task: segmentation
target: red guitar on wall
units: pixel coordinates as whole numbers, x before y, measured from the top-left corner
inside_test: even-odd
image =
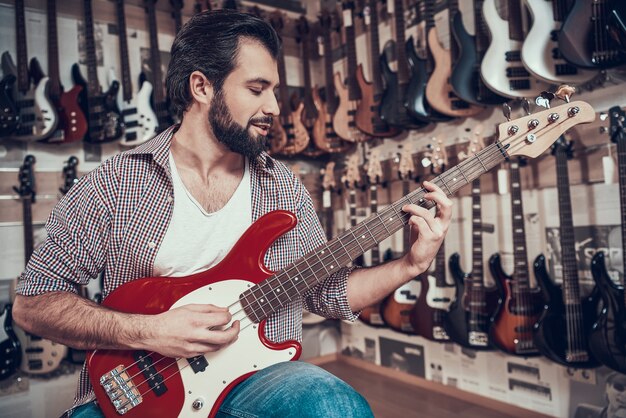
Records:
[[[300,258],[279,272],[270,271],[262,261],[267,250],[275,240],[295,227],[298,220],[294,214],[284,211],[271,212],[258,219],[242,236],[224,260],[210,270],[185,277],[170,278],[166,277],[137,279],[116,288],[101,305],[123,312],[147,314],[156,314],[191,303],[213,303],[220,306],[228,306],[234,320],[241,321],[241,330],[238,340],[224,349],[193,358],[166,358],[154,352],[124,350],[96,350],[88,356],[88,370],[98,403],[106,417],[116,417],[121,414],[133,418],[153,416],[215,416],[222,401],[233,387],[253,373],[278,362],[297,359],[302,351],[296,340],[277,344],[269,341],[264,332],[267,317],[321,282],[362,253],[372,248],[408,224],[409,215],[401,211],[401,207],[410,202],[431,209],[433,202],[423,199],[426,189],[418,188],[334,239]],[[594,109],[584,102],[577,101],[499,125],[499,140],[432,181],[450,195],[513,155],[536,157],[542,153],[566,130],[577,124],[591,122],[595,117]],[[540,122],[531,132],[528,126],[532,118]],[[519,130],[513,134],[512,126],[517,126]]]

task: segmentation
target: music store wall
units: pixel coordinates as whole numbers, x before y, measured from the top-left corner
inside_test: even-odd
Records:
[[[329,240],[341,236],[375,212],[393,211],[393,203],[417,189],[422,180],[451,172],[443,184],[455,193],[452,228],[430,271],[401,288],[378,305],[364,310],[357,324],[342,323],[304,314],[304,357],[336,352],[472,393],[559,417],[599,417],[611,396],[626,381],[625,352],[613,346],[626,332],[612,327],[626,310],[621,286],[624,278],[620,196],[626,196],[618,175],[625,167],[619,158],[626,96],[623,44],[606,40],[585,52],[577,33],[588,29],[587,14],[611,21],[583,0],[568,9],[564,2],[489,0],[459,1],[401,0],[241,2],[197,1],[0,1],[0,43],[3,77],[0,152],[0,247],[4,260],[0,265],[0,307],[10,302],[13,282],[23,269],[25,259],[42,239],[46,217],[75,180],[111,156],[146,141],[175,120],[167,105],[162,83],[176,29],[194,13],[209,8],[238,7],[266,18],[284,38],[284,54],[278,65],[282,83],[277,95],[282,111],[270,134],[270,153],[293,168],[311,194]],[[0,405],[24,416],[57,416],[72,399],[76,372],[85,354],[27,335],[17,329],[5,332],[2,343],[19,340],[23,348],[0,373]],[[476,160],[497,139],[502,141],[530,130],[536,118],[538,138],[546,122],[554,127],[552,142],[564,132],[556,147],[527,159],[510,158],[474,181],[471,171],[454,174],[453,167]],[[368,266],[399,256],[408,245],[406,230],[381,234],[376,245],[353,262]],[[40,63],[30,67],[28,94],[18,97],[13,91],[32,56]],[[568,101],[589,103],[593,108],[580,107],[581,118],[596,119],[588,124],[571,123]],[[99,285],[96,280],[83,293],[97,300]],[[87,110],[95,105],[107,109],[96,117]],[[1,323],[10,324],[10,309],[4,309]],[[606,315],[598,315],[598,305],[611,307]],[[22,115],[19,127],[10,116]],[[472,185],[457,187],[458,178]],[[553,112],[561,119],[547,122]],[[24,6],[24,18],[15,20]],[[61,95],[57,81],[66,88]]]

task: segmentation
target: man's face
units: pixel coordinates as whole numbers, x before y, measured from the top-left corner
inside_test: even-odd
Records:
[[[273,91],[278,83],[277,64],[266,49],[258,42],[242,39],[240,43],[236,66],[225,80],[222,87],[214,92],[208,115],[210,125],[216,138],[231,150],[253,159],[262,151],[267,148],[267,136],[273,120],[279,113],[278,105]]]

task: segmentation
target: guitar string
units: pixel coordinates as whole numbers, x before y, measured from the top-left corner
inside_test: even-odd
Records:
[[[487,154],[487,158],[482,161],[478,158],[474,158],[466,165],[472,169],[477,168],[479,172],[485,172],[485,168],[484,163],[489,164],[502,158],[503,154],[503,149],[502,145],[507,146],[506,151],[509,154],[525,146],[525,139],[521,133],[516,139],[515,136],[508,138],[506,143],[495,143],[483,150],[489,151],[481,154]],[[445,177],[449,177],[453,174],[449,173],[454,170],[452,169],[447,172],[445,172],[438,177],[445,186]],[[179,373],[191,364],[189,364],[184,366],[174,373],[162,381],[163,383]],[[244,319],[249,319],[251,322],[243,327],[240,332],[244,330],[254,323],[247,315]],[[262,283],[265,283],[277,279],[280,273],[269,278]],[[182,358],[177,358],[164,369],[165,370],[175,364]],[[135,365],[139,362],[137,361],[121,370],[126,372],[131,366]],[[235,315],[243,312],[245,315],[245,311],[243,308],[232,314]],[[153,364],[153,366],[160,362],[169,357],[163,357]],[[425,190],[421,188],[416,191],[417,196]],[[545,127],[536,131],[540,132],[550,127],[550,124]],[[135,386],[136,387],[146,383],[149,380],[147,379]],[[237,301],[228,306],[229,308],[234,307],[239,301]],[[124,383],[128,383],[132,378],[124,379]],[[298,261],[292,264],[297,268]],[[127,405],[130,401],[129,401],[124,404],[120,407]],[[358,246],[353,246],[355,250]],[[321,273],[321,269],[316,271]],[[152,352],[148,356],[153,354],[156,352]],[[471,170],[465,170],[469,173]],[[301,260],[299,264],[303,264]],[[278,300],[277,296],[274,300]],[[142,394],[148,393],[147,391]],[[405,215],[409,215],[406,212]],[[328,256],[324,257],[328,259]],[[322,262],[321,258],[319,262]],[[260,287],[258,285],[254,287]],[[137,377],[137,374],[133,375]],[[309,269],[312,270],[310,267],[309,265]],[[302,258],[307,258],[306,256]]]

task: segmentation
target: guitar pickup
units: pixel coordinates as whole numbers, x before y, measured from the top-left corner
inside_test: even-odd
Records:
[[[204,355],[200,355],[195,357],[189,358],[187,360],[191,368],[195,374],[199,373],[200,372],[204,372],[206,368],[209,365]]]
[[[167,388],[163,382],[163,376],[157,372],[156,368],[154,367],[152,358],[147,355],[145,351],[135,351],[134,355],[137,365],[149,386],[156,396],[160,396],[166,392]]]

